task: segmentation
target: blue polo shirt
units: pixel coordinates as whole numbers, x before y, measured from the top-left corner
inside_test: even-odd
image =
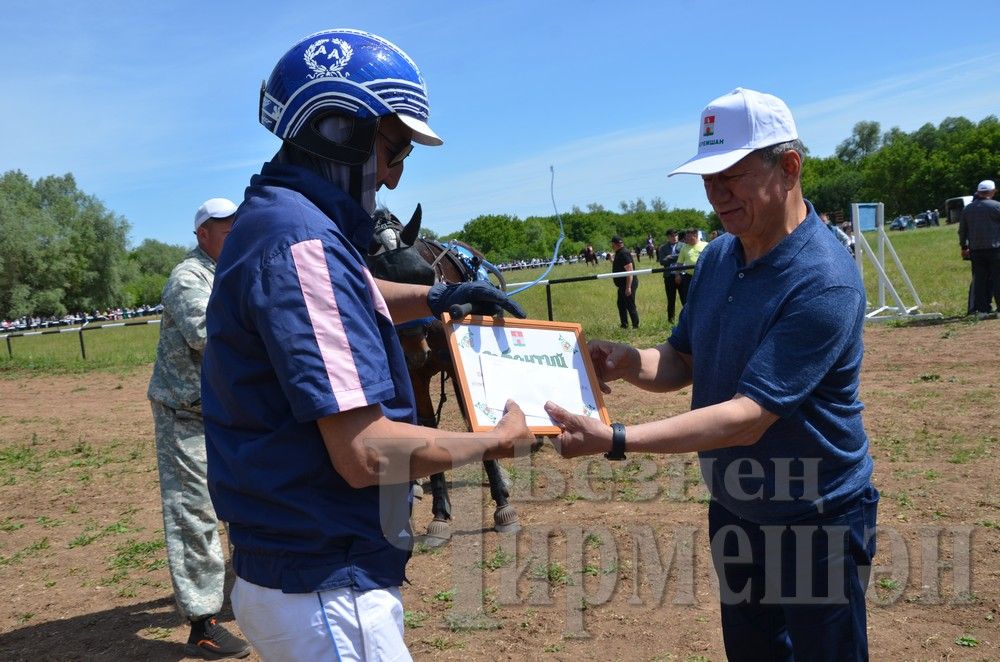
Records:
[[[685,305],[669,342],[678,351],[693,356],[692,409],[718,404],[741,393],[780,417],[754,445],[733,447],[699,453],[703,476],[714,498],[734,514],[757,523],[791,522],[824,513],[833,513],[853,501],[868,484],[873,470],[858,397],[866,298],[855,262],[825,227],[809,202],[806,219],[765,256],[746,265],[738,238],[728,233],[711,242],[702,254]]]
[[[335,471],[315,421],[322,417],[378,403],[388,419],[415,422],[414,398],[403,355],[388,310],[361,256],[373,233],[372,220],[359,205],[324,178],[299,167],[269,163],[251,181],[219,259],[214,286],[207,310],[207,339],[202,371],[202,398],[206,437],[209,489],[219,518],[229,523],[235,574],[252,583],[294,594],[343,587],[365,590],[401,585],[410,545],[408,484],[354,489]]]

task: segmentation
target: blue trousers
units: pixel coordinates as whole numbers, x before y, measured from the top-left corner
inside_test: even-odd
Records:
[[[720,585],[721,621],[726,654],[731,662],[756,661],[831,661],[868,660],[865,596],[875,544],[876,511],[879,494],[870,484],[858,499],[835,513],[824,514],[788,525],[761,525],[738,517],[713,500],[708,511],[713,560]]]

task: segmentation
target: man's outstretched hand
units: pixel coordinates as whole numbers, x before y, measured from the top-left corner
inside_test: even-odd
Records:
[[[570,458],[601,453],[611,450],[612,431],[610,427],[597,419],[572,413],[550,401],[545,403],[544,408],[554,423],[559,426],[561,431],[559,435],[551,439],[552,444],[558,453],[564,458]]]

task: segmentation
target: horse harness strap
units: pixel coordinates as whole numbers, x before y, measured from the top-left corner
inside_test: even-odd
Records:
[[[440,374],[441,377],[440,382],[440,396],[438,405],[435,412],[433,427],[438,428],[440,423],[442,410],[447,398],[445,386],[445,383],[448,377],[447,371],[442,371]]]
[[[437,273],[438,271],[437,266],[440,261],[449,253],[449,249],[445,248],[436,242],[431,244],[442,250],[438,255],[433,261],[430,266]]]
[[[401,335],[421,335],[424,331],[425,327],[433,323],[438,318],[431,316],[416,319],[395,325],[396,332]]]
[[[438,428],[440,423],[442,410],[447,398],[445,384],[448,377],[446,370],[440,373],[440,393],[439,402],[432,417],[417,417],[417,423],[422,426],[427,427]]]
[[[430,240],[423,240],[428,244],[436,249],[440,252],[431,264],[436,273],[443,278],[443,272],[438,269],[438,264],[444,259],[448,259],[458,272],[463,275],[464,279],[468,281],[472,281],[481,279],[476,265],[474,265],[452,246],[444,245],[436,241]]]

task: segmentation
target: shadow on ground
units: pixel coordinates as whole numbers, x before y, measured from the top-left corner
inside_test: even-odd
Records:
[[[23,662],[43,660],[75,660],[100,661],[140,660],[158,662],[177,661],[187,657],[184,653],[184,644],[163,638],[173,636],[173,631],[181,625],[172,596],[75,617],[29,625],[0,635],[0,659],[9,662]],[[232,618],[223,613],[219,621]]]

